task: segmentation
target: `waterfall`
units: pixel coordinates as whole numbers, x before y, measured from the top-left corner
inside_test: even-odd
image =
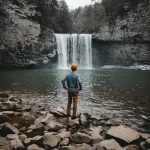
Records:
[[[70,64],[75,63],[80,67],[78,68],[84,68],[88,69],[92,68],[92,44],[92,35],[90,34],[56,34],[57,51],[58,53],[58,68],[60,69],[64,69],[70,67]]]

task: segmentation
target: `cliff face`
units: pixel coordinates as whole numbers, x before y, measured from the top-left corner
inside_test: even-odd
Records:
[[[106,22],[104,26],[100,28],[100,29],[99,33],[93,34],[93,40],[96,45],[99,45],[97,49],[99,50],[100,54],[100,55],[104,55],[101,53],[102,49],[107,51],[106,53],[110,59],[110,63],[113,64],[123,64],[128,65],[136,63],[139,64],[150,64],[150,3],[145,3],[144,1],[139,4],[138,5],[136,9],[131,11],[128,11],[127,15],[122,18],[118,18],[116,19],[114,24],[113,24]],[[108,44],[104,44],[104,42],[108,42]]]
[[[1,0],[0,3],[0,67],[6,68],[7,67],[33,67],[45,64],[49,64],[55,59],[56,55],[56,46],[54,40],[54,32],[49,29],[42,29],[42,28],[36,19],[36,18],[41,17],[41,15],[37,8],[38,3],[36,1],[30,0],[32,1],[24,0]]]

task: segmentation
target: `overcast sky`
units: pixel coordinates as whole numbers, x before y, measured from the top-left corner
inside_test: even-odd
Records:
[[[78,8],[79,6],[85,6],[85,5],[93,4],[92,0],[65,0],[67,2],[69,9],[75,9],[75,8]],[[97,0],[98,1],[98,0]],[[99,0],[100,1],[100,0]]]

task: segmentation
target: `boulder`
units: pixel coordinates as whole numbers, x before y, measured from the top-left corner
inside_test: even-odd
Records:
[[[9,121],[9,117],[6,115],[1,113],[0,116],[0,124],[4,123],[8,121]]]
[[[86,126],[90,123],[89,122],[84,114],[82,114],[84,113],[80,114],[80,121],[81,125]]]
[[[70,127],[79,125],[79,119],[78,118],[76,119],[72,119],[69,117],[66,121],[67,126],[71,126]]]
[[[53,133],[46,133],[43,137],[43,144],[45,148],[49,147],[47,148],[52,148],[56,146],[57,146],[57,145],[59,141],[57,136],[52,134]]]
[[[119,118],[111,118],[113,119],[109,119],[106,124],[109,125],[117,126],[122,124],[122,120]]]
[[[128,150],[140,150],[140,147],[136,145],[130,145],[125,149]]]
[[[10,145],[11,149],[20,150],[24,150],[24,146],[20,139],[13,139],[15,140],[11,140]]]
[[[63,125],[57,122],[53,121],[50,122],[50,123],[45,126],[45,130],[50,131],[57,131],[61,129],[62,127],[63,129]]]
[[[101,142],[96,146],[96,150],[123,150],[123,148],[113,139],[109,140],[105,140]]]
[[[81,144],[75,144],[75,146],[76,150],[92,150],[93,149],[92,146],[89,145],[85,143]]]
[[[37,146],[39,145],[33,144],[31,146],[30,144],[27,148],[27,150],[46,150],[44,148]]]
[[[19,134],[20,131],[15,127],[8,123],[4,123],[4,125],[3,123],[1,127],[3,128],[0,129],[0,133],[2,136],[6,136],[8,134]]]
[[[8,98],[9,96],[9,94],[4,92],[0,92],[0,98]]]
[[[11,140],[18,139],[19,139],[19,136],[16,134],[7,134],[7,139]]]
[[[69,138],[64,138],[59,145],[62,146],[67,146],[69,143]]]
[[[92,139],[93,143],[97,143],[105,139],[104,138],[104,137],[97,133],[93,132],[91,133],[90,131],[90,135]]]
[[[40,136],[38,135],[32,138],[31,139],[31,143],[35,144],[39,144],[38,145],[42,143],[43,136]]]
[[[79,144],[84,143],[91,143],[92,141],[92,137],[84,133],[78,132],[74,134],[73,134],[71,138],[72,141]]]
[[[60,139],[69,138],[70,138],[71,134],[69,131],[65,131],[60,133],[56,136],[59,137]]]
[[[5,138],[0,137],[0,150],[10,150],[10,148],[9,141]]]
[[[139,133],[136,131],[132,129],[122,125],[116,127],[112,127],[107,131],[107,135],[108,135],[123,141],[127,143],[130,143],[134,141],[139,139]]]

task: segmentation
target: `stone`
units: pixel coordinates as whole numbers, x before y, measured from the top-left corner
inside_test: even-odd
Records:
[[[22,118],[23,118],[24,123],[28,124],[29,125],[34,123],[35,119],[34,115],[28,112],[26,113],[24,113]]]
[[[4,92],[0,92],[0,98],[8,98],[9,96],[9,94]]]
[[[97,133],[93,132],[91,133],[90,131],[90,135],[92,139],[93,143],[97,143],[105,139],[104,138],[104,137]]]
[[[101,142],[96,146],[96,150],[123,150],[123,148],[113,139],[109,140],[105,140]]]
[[[37,123],[32,125],[29,127],[29,130],[35,130],[44,129],[44,125],[41,123]]]
[[[81,144],[74,144],[74,145],[76,149],[77,150],[92,150],[93,149],[92,146],[88,145],[90,144],[83,143]]]
[[[21,110],[24,111],[28,111],[32,108],[30,107],[32,106],[28,105],[25,104],[21,106]]]
[[[117,126],[122,124],[122,120],[119,118],[111,118],[113,119],[109,119],[106,124],[109,125]]]
[[[6,115],[8,116],[10,116],[14,115],[15,112],[13,111],[4,111],[0,113]]]
[[[68,146],[64,146],[60,147],[60,150],[77,150],[75,146],[70,145]]]
[[[27,150],[46,150],[44,148],[37,146],[39,145],[33,144],[31,146],[30,144],[27,148]]]
[[[150,138],[146,140],[144,145],[145,147],[146,148],[150,148]]]
[[[47,147],[52,148],[56,146],[57,146],[58,142],[59,142],[57,136],[52,134],[53,133],[46,133],[43,137],[43,143],[44,147]]]
[[[43,136],[40,136],[38,135],[32,138],[31,139],[31,143],[36,144],[40,145],[38,144],[42,143]]]
[[[90,130],[95,133],[99,133],[103,131],[103,130],[102,126],[99,126],[95,127],[91,127]]]
[[[107,131],[107,135],[111,136],[118,139],[122,140],[127,143],[130,143],[134,141],[139,139],[139,133],[136,131],[132,129],[122,125],[116,127],[112,127]]]
[[[146,133],[139,133],[140,137],[146,140],[150,138],[150,134]]]
[[[45,126],[45,130],[50,131],[57,131],[61,129],[62,127],[63,129],[63,125],[60,124],[60,123],[53,121],[50,122],[50,123]]]
[[[136,145],[129,145],[126,150],[140,150],[140,147]]]
[[[27,138],[22,142],[26,145],[30,145],[31,143],[31,139],[33,138]]]
[[[15,127],[8,123],[4,123],[3,125],[2,123],[2,129],[1,127],[0,133],[1,135],[6,136],[8,134],[19,134],[20,131]]]
[[[67,146],[69,143],[69,138],[64,138],[59,145],[62,146]]]
[[[58,107],[56,111],[59,113],[61,113],[64,117],[66,114],[66,110],[65,112],[64,108],[60,108]]]
[[[56,136],[59,137],[60,139],[69,138],[71,137],[71,133],[69,131],[65,131],[60,133]]]
[[[82,113],[80,116],[80,121],[81,125],[85,126],[89,124],[89,123],[85,115]]]
[[[18,103],[10,101],[5,101],[7,102],[0,102],[0,110],[5,111],[11,111],[16,109],[18,105]]]
[[[10,140],[19,139],[19,136],[16,134],[7,134],[7,138]]]
[[[91,143],[92,141],[92,140],[91,136],[88,135],[84,133],[78,132],[76,133],[71,136],[71,140],[74,142],[79,144],[84,143]]]
[[[70,127],[74,126],[79,125],[79,119],[78,118],[76,119],[72,119],[69,117],[66,121],[67,126],[71,126]]]
[[[23,150],[24,148],[24,146],[20,139],[13,139],[15,140],[11,140],[10,145],[11,149],[19,150]]]
[[[19,135],[19,139],[23,142],[26,138],[27,140],[27,135],[23,134]]]
[[[18,97],[11,97],[7,100],[20,103],[21,101],[22,100]]]
[[[9,142],[6,138],[0,137],[0,150],[10,150],[10,147]]]
[[[0,114],[0,124],[4,123],[8,121],[9,121],[9,117],[8,116],[4,114]]]

